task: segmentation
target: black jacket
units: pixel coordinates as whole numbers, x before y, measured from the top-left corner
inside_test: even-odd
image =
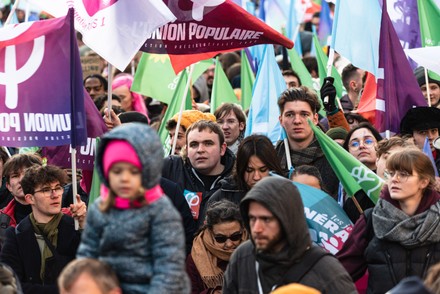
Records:
[[[59,293],[55,281],[42,281],[40,277],[41,259],[41,255],[29,215],[15,228],[11,227],[7,229],[5,243],[0,254],[0,261],[5,263],[11,267],[17,275],[22,285],[24,293]],[[80,230],[75,232],[73,218],[63,215],[58,226],[58,241],[56,249],[60,256],[56,261],[56,265],[51,269],[56,268],[60,269],[53,272],[54,276],[58,276],[62,269],[67,263],[75,258],[77,249],[79,245],[81,236]],[[51,268],[46,268],[47,272]]]
[[[194,213],[198,212],[198,215],[193,218],[197,220],[197,226],[200,227],[202,223],[198,216],[200,215],[204,215],[206,206],[211,195],[220,188],[220,180],[228,176],[232,171],[235,159],[234,154],[227,148],[224,155],[221,159],[221,162],[224,166],[224,170],[215,180],[211,186],[207,189],[202,181],[195,171],[190,162],[189,159],[183,159],[179,156],[170,156],[164,159],[164,164],[162,172],[162,176],[167,179],[178,184],[183,189],[185,197],[189,203],[194,217]],[[193,204],[199,207],[198,211],[191,205]],[[193,197],[192,202],[188,197]]]

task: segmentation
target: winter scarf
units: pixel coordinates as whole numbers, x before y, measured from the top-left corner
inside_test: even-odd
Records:
[[[44,235],[50,241],[52,245],[56,248],[57,244],[58,234],[58,226],[61,219],[64,214],[60,212],[52,218],[49,222],[45,224],[39,223],[35,220],[33,213],[30,214],[30,219],[35,233],[39,235]],[[47,259],[53,256],[52,252],[44,241],[44,247],[43,251],[41,255],[41,263],[40,276],[42,280],[44,280],[45,272],[45,264]]]
[[[218,259],[225,261],[229,261],[231,255],[235,249],[225,250],[220,247],[216,244],[211,230],[206,229],[194,238],[191,255],[199,273],[205,285],[209,288],[215,288],[223,285],[224,272],[217,266],[218,262]],[[248,238],[245,230],[242,237],[242,242]]]
[[[377,238],[394,242],[397,242],[407,248],[411,248],[425,245],[433,243],[440,242],[440,230],[438,230],[440,223],[440,201],[430,206],[430,208],[423,212],[410,217],[394,205],[383,199],[380,199],[373,210],[373,226],[375,234]]]

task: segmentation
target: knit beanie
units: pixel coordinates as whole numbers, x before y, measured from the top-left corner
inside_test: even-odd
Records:
[[[424,69],[423,67],[418,67],[414,72],[415,75],[418,83],[419,87],[426,84],[425,74]],[[431,74],[428,70],[428,82],[431,83],[436,83],[440,88],[440,81],[438,80],[436,80],[431,77],[432,73]]]
[[[124,162],[129,163],[135,166],[140,169],[142,169],[142,166],[138,156],[135,150],[127,141],[121,140],[111,140],[106,146],[103,156],[103,169],[105,177],[107,178],[110,169],[113,164],[120,162]]]
[[[216,118],[213,114],[209,113],[204,113],[200,111],[196,110],[186,110],[182,112],[182,115],[180,125],[182,125],[185,129],[186,130],[194,123],[201,120],[207,120],[215,122]],[[172,117],[172,121],[173,119],[177,124],[179,114],[179,112]]]
[[[328,130],[326,134],[331,138],[334,140],[339,139],[345,140],[347,136],[348,133],[346,129],[342,127],[336,127]]]

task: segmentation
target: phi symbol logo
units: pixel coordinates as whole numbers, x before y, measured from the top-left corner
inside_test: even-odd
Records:
[[[34,40],[33,48],[29,58],[21,68],[17,70],[16,50],[15,45],[7,46],[5,49],[5,72],[0,72],[0,84],[5,86],[5,106],[10,109],[16,109],[18,102],[18,85],[26,81],[37,71],[41,64],[44,56],[44,52],[45,36],[42,36],[35,39]],[[32,23],[25,23],[16,27],[10,27],[3,30],[5,30],[0,38],[0,41],[6,41],[17,37],[29,29]]]
[[[100,1],[92,0],[94,1],[88,0],[82,0],[84,6],[87,12],[91,17],[95,15],[98,12],[106,8],[111,6],[117,2],[119,0],[98,0]]]
[[[201,21],[203,20],[204,10],[205,7],[214,7],[219,5],[226,1],[224,0],[191,0],[193,3],[192,15],[193,19],[197,21]]]

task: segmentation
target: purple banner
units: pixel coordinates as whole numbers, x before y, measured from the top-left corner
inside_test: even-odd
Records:
[[[69,17],[20,24],[14,27],[4,28],[0,31],[0,145],[13,147],[52,146],[71,144],[71,114],[71,88],[75,94],[74,98],[76,126],[73,126],[77,141],[72,143],[80,145],[84,143],[86,136],[81,67],[75,38],[71,39],[71,28]],[[78,76],[79,82],[71,75]]]
[[[77,152],[76,156],[77,160],[77,168],[84,170],[93,170],[96,142],[96,138],[101,136],[108,130],[99,112],[87,92],[84,91],[84,101],[86,114],[87,132],[88,135],[86,145],[76,148]],[[64,146],[46,147],[42,149],[42,156],[47,159],[47,163],[59,166],[59,167],[70,168],[71,166],[71,157],[69,144]]]

